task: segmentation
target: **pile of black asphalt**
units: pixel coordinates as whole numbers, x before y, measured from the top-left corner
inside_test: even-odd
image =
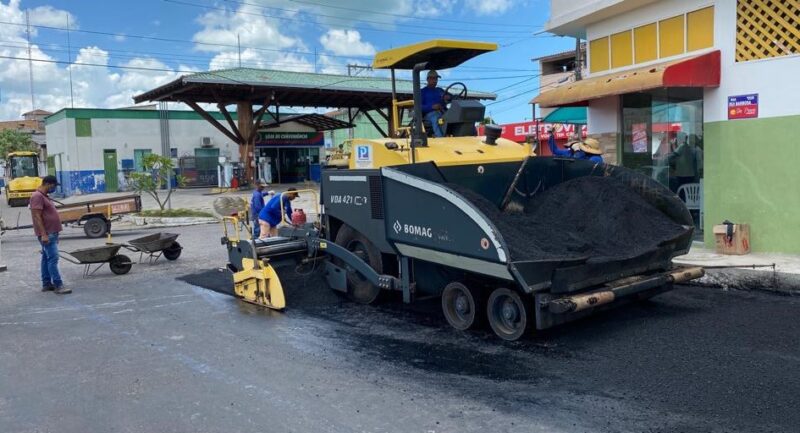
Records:
[[[612,260],[633,257],[655,249],[660,243],[674,238],[685,232],[686,228],[675,222],[617,179],[610,177],[586,176],[561,183],[533,196],[521,211],[500,210],[493,202],[471,190],[455,184],[446,184],[480,209],[496,227],[509,247],[511,256],[514,260],[536,260],[590,258],[594,261]]]

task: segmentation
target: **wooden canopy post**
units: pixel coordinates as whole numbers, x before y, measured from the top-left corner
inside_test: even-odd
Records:
[[[249,182],[254,182],[253,174],[254,168],[252,163],[255,149],[255,135],[251,133],[255,127],[253,124],[253,109],[252,105],[249,101],[237,102],[238,128],[242,140],[239,144],[240,154],[240,159],[244,165],[245,173],[245,179]]]

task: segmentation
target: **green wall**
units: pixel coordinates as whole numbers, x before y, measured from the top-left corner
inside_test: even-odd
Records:
[[[756,252],[800,253],[800,147],[800,116],[737,120],[707,123],[704,127],[705,156],[704,167],[704,198],[705,204],[704,241],[709,248],[713,248],[714,238],[711,228],[726,219],[738,223],[750,223],[751,249]]]

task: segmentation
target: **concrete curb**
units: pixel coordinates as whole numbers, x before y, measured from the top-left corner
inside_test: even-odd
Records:
[[[800,296],[800,274],[777,272],[770,270],[759,270],[736,268],[727,268],[725,269],[707,269],[704,277],[690,282],[689,284],[698,286],[751,291],[759,291],[791,296]]]
[[[168,227],[189,226],[193,225],[217,223],[219,220],[213,217],[143,217],[130,215],[126,215],[122,218],[122,222],[126,222],[136,226],[146,226],[151,228],[162,227]]]

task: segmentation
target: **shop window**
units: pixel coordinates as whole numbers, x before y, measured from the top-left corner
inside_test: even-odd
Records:
[[[622,95],[622,154],[621,165],[636,170],[668,187],[680,197],[685,199],[685,190],[693,188],[703,188],[703,90],[699,88],[669,88],[645,92]],[[701,210],[695,209],[693,214],[698,225]]]
[[[661,59],[684,53],[684,15],[679,16],[659,21],[659,50]]]
[[[633,59],[632,35],[631,31],[627,31],[619,33],[611,35],[610,39],[611,45],[611,68],[617,68],[632,65]]]
[[[75,118],[75,125],[76,137],[91,137],[92,135],[91,123],[91,119],[81,118]]]
[[[800,53],[800,0],[737,0],[737,26],[736,61],[738,62],[796,54]]]
[[[589,46],[590,68],[590,72],[597,72],[609,69],[609,37],[602,37],[604,38],[597,39],[590,42]]]
[[[687,14],[687,47],[688,51],[693,51],[702,49],[712,47],[714,43],[714,7],[709,7],[704,9],[698,10]]]
[[[639,27],[634,29],[635,63],[641,63],[658,59],[657,34],[657,25],[655,23]]]

